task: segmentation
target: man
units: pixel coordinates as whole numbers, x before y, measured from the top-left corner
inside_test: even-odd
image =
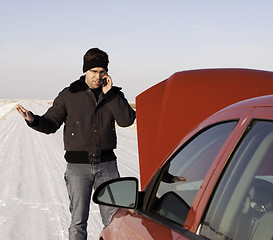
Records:
[[[69,240],[83,240],[87,239],[87,223],[91,198],[92,188],[96,189],[100,184],[108,180],[119,177],[119,173],[117,168],[116,157],[113,150],[116,146],[115,122],[122,127],[130,126],[135,121],[135,112],[129,105],[120,88],[112,85],[112,80],[108,73],[108,65],[109,61],[107,53],[97,48],[92,48],[85,53],[84,58],[83,71],[84,75],[60,92],[54,101],[53,106],[49,108],[45,114],[41,116],[35,115],[20,105],[17,106],[17,110],[24,118],[29,126],[38,131],[48,134],[56,132],[64,122],[64,147],[66,151],[65,156],[67,162],[67,168],[65,174],[65,179],[70,201],[71,223],[69,230]],[[110,207],[100,206],[100,211],[103,224],[107,226],[115,209]]]

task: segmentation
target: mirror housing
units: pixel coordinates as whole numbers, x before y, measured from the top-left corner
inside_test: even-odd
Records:
[[[134,177],[122,177],[124,178],[119,178],[110,180],[105,182],[98,187],[94,193],[93,198],[93,202],[101,205],[105,205],[120,208],[124,208],[135,209],[137,208],[138,196],[138,179]]]

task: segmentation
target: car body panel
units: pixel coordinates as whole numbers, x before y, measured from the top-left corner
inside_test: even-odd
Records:
[[[136,98],[138,141],[140,168],[141,188],[144,189],[156,170],[185,136],[189,132],[200,122],[221,109],[239,101],[254,97],[265,95],[269,95],[273,93],[273,72],[245,69],[206,69],[200,70],[185,71],[176,73],[166,80],[163,81],[140,94]]]
[[[137,240],[135,239],[142,240],[165,239],[188,240],[190,239],[178,233],[143,216],[135,214],[132,210],[119,209],[115,214],[111,223],[111,228],[107,228],[103,231],[101,235],[102,239],[124,239],[128,240],[132,239]]]

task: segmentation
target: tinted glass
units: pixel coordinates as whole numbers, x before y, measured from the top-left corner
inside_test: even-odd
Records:
[[[237,122],[233,121],[231,122],[227,122],[212,126],[195,137],[185,146],[180,149],[173,158],[163,167],[157,183],[155,185],[157,188],[151,199],[152,199],[149,211],[161,217],[168,219],[177,223],[183,225],[187,216],[189,209],[206,174],[213,161],[229,135],[235,126]]]
[[[236,151],[231,158],[223,177],[217,189],[207,213],[201,229],[201,235],[211,239],[228,239],[239,240],[243,239],[264,240],[272,240],[273,236],[273,122],[267,121],[254,121]]]

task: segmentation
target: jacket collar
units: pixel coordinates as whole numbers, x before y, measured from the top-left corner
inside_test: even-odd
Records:
[[[81,76],[79,80],[77,80],[70,84],[69,88],[70,92],[74,93],[86,90],[87,88],[88,90],[88,86],[85,82],[85,75]]]
[[[87,90],[89,88],[85,81],[85,75],[81,76],[79,80],[77,80],[70,84],[69,88],[70,92],[74,93]],[[114,86],[113,87],[111,92],[116,94],[116,93],[122,89],[122,88]],[[110,95],[109,93],[108,95]]]

